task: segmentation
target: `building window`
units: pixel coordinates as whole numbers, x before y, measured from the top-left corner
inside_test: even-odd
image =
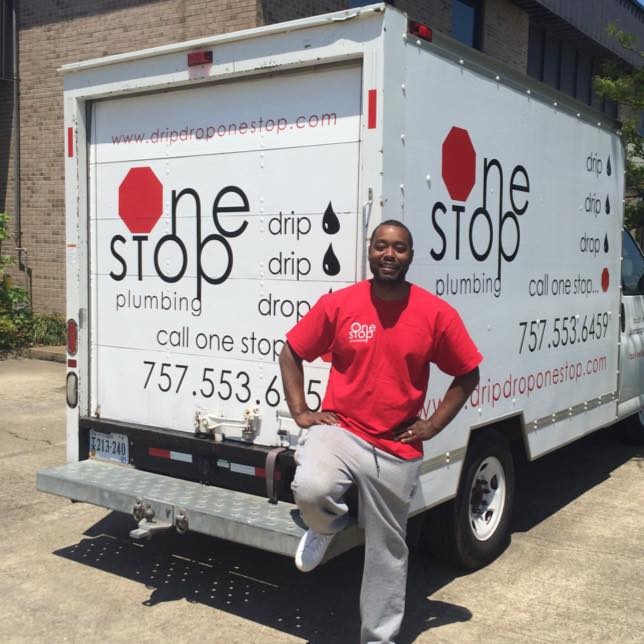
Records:
[[[541,80],[543,77],[543,67],[545,40],[545,31],[536,27],[532,22],[529,27],[528,44],[528,50],[527,73],[534,78]]]
[[[578,52],[577,61],[576,87],[574,96],[579,100],[590,105],[591,97],[592,76],[591,72],[592,68],[592,59],[584,52]]]
[[[452,37],[473,48],[480,49],[481,40],[482,12],[482,0],[453,0],[452,11]]]
[[[531,76],[614,118],[617,118],[617,105],[611,100],[598,97],[593,90],[592,77],[600,73],[600,59],[590,54],[587,50],[576,48],[575,44],[557,37],[538,25],[531,23],[529,28],[527,72]]]

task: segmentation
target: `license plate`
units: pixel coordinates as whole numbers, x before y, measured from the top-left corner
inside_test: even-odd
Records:
[[[129,445],[127,435],[116,433],[103,433],[90,429],[89,434],[89,453],[91,458],[113,461],[123,464],[128,464],[129,460]]]

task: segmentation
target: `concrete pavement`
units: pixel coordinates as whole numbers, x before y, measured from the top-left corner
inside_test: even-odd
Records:
[[[0,561],[0,642],[135,641],[284,642],[356,642],[360,623],[357,604],[362,563],[360,550],[353,551],[306,575],[298,573],[289,559],[193,534],[163,534],[146,543],[132,543],[127,534],[135,523],[128,517],[35,491],[36,470],[64,462],[64,365],[36,360],[0,361],[0,502],[2,557]],[[511,548],[481,572],[467,574],[432,559],[418,549],[411,556],[407,614],[399,642],[644,642],[644,450],[621,444],[612,431],[606,429],[531,464],[520,465]]]
[[[27,357],[33,359],[65,363],[66,359],[66,346],[36,346],[26,350]]]

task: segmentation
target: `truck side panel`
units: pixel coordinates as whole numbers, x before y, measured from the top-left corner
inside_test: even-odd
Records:
[[[416,251],[412,279],[451,302],[460,311],[484,355],[480,382],[454,429],[440,436],[431,449],[447,451],[466,444],[468,429],[514,414],[522,416],[532,459],[591,430],[614,421],[616,414],[619,318],[619,289],[623,179],[622,148],[616,135],[557,106],[534,98],[528,89],[512,88],[485,72],[411,44],[407,48],[405,90],[405,170],[403,215],[414,231]],[[425,410],[430,414],[449,381],[435,372]]]

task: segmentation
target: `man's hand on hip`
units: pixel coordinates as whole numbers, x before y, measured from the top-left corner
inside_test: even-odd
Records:
[[[419,418],[415,418],[403,423],[392,430],[394,440],[404,443],[410,443],[428,440],[434,437],[439,432],[430,420],[423,420]]]
[[[302,428],[307,428],[316,425],[338,425],[339,421],[335,413],[330,411],[323,411],[315,412],[308,410],[297,414],[293,414],[293,418],[297,425]]]
[[[417,417],[403,423],[393,430],[394,439],[404,443],[428,440],[432,438],[446,427],[454,418],[464,405],[479,381],[479,370],[477,366],[469,372],[454,378],[440,404],[430,419],[424,420]]]

